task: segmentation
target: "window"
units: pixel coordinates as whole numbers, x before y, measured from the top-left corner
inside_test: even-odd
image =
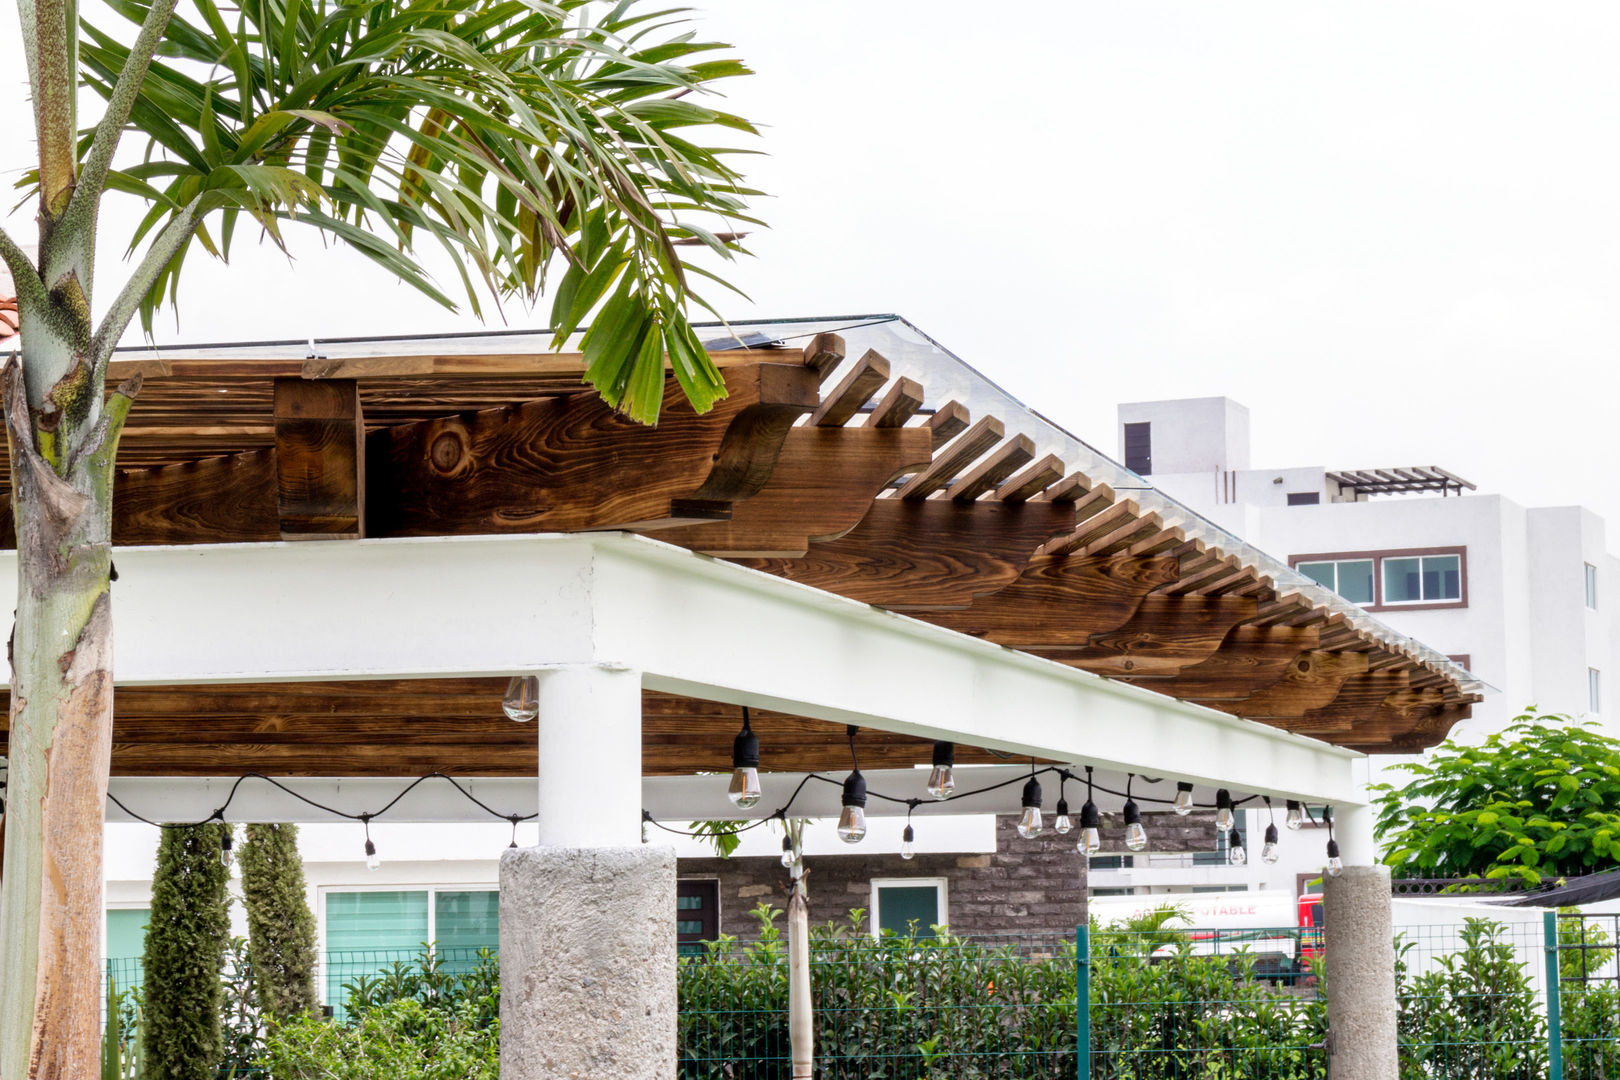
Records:
[[[1089,889],[1089,897],[1103,897],[1135,895],[1135,887],[1103,887]]]
[[[1466,670],[1472,671],[1472,663],[1471,654],[1450,654],[1447,658]]]
[[[414,963],[425,945],[431,942],[443,968],[453,973],[468,971],[477,963],[478,949],[498,949],[498,893],[493,889],[463,889],[325,891],[323,897],[324,946],[326,961],[326,998],[341,1019],[347,994],[344,986],[363,976],[373,976],[396,961]]]
[[[118,961],[142,959],[144,952],[144,941],[150,913],[148,908],[131,908],[127,909],[110,909],[106,911],[106,934],[105,959]]]
[[[1151,424],[1146,422],[1124,424],[1124,447],[1126,468],[1141,476],[1148,476],[1152,473],[1151,452]]]
[[[1435,603],[1461,600],[1461,561],[1458,555],[1449,555],[1390,557],[1383,558],[1383,604]]]
[[[1287,496],[1287,506],[1320,505],[1320,492],[1289,492]]]
[[[874,937],[886,929],[902,935],[912,932],[914,924],[916,937],[934,938],[933,926],[947,923],[946,893],[947,883],[945,878],[902,878],[898,879],[874,879],[871,883],[871,926]]]
[[[1597,585],[1597,569],[1593,564],[1587,563],[1584,566],[1585,596],[1585,602],[1587,609],[1598,610]]]
[[[1589,711],[1595,714],[1601,712],[1601,674],[1599,670],[1594,668],[1588,668],[1589,680]]]
[[[1298,563],[1296,567],[1301,573],[1336,592],[1350,602],[1365,605],[1374,604],[1374,565],[1371,559],[1307,562]]]
[[[717,880],[679,880],[677,886],[677,951],[683,955],[701,955],[704,950],[702,942],[717,940],[719,935],[719,884]]]
[[[1420,609],[1467,606],[1466,548],[1442,549],[1406,549],[1294,555],[1289,564],[1305,576],[1334,591],[1347,600],[1372,610],[1395,608]]]

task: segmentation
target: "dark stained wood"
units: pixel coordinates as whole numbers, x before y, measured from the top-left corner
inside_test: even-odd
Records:
[[[969,426],[970,418],[969,410],[959,402],[951,401],[938,409],[929,419],[927,427],[931,433],[933,450],[937,451]]]
[[[896,380],[873,409],[866,422],[866,426],[880,428],[901,427],[916,414],[924,403],[924,390],[920,383],[905,376]]]
[[[994,497],[998,500],[1010,503],[1022,502],[1033,498],[1063,478],[1063,461],[1055,455],[1049,453],[1006,481],[996,492]]]
[[[1217,651],[1203,662],[1182,668],[1171,677],[1135,678],[1139,685],[1180,698],[1210,700],[1243,698],[1282,679],[1289,669],[1318,644],[1318,634],[1311,629],[1238,626],[1229,632]]]
[[[830,332],[823,332],[814,336],[802,351],[803,363],[817,373],[818,381],[824,381],[846,356],[846,342],[840,335]]]
[[[886,498],[873,501],[859,524],[842,537],[812,545],[804,558],[739,560],[742,564],[861,601],[900,610],[965,608],[977,598],[1007,586],[1017,579],[1041,542],[1070,525],[1073,508],[1062,504],[1036,503],[1007,505],[983,500],[966,505],[949,500],[905,500]],[[750,504],[739,504],[740,515]]]
[[[1303,717],[1290,720],[1288,730],[1305,733],[1353,730],[1377,716],[1385,700],[1393,694],[1407,689],[1407,675],[1403,672],[1368,672],[1347,679],[1334,699],[1323,707],[1307,710]]]
[[[767,481],[793,420],[816,405],[815,373],[801,366],[760,365],[726,370],[729,396],[703,417],[693,414],[672,379],[666,387],[662,419],[649,429],[616,415],[598,400],[575,397],[383,429],[370,434],[368,449],[368,535],[402,536],[630,528],[653,529],[724,514],[730,501],[756,494]]]
[[[793,427],[787,435],[770,480],[758,494],[732,505],[729,520],[660,530],[657,538],[705,553],[742,558],[795,558],[805,555],[813,541],[836,538],[853,529],[874,506],[874,498],[895,479],[926,464],[930,456],[928,432],[921,428],[839,428]]]
[[[890,372],[888,360],[874,350],[868,350],[832,391],[825,396],[808,421],[810,425],[822,427],[841,427],[855,415],[888,380]]]
[[[1255,612],[1256,602],[1239,598],[1169,598],[1146,596],[1128,621],[1116,629],[1093,637],[1090,644],[1081,649],[1045,652],[1066,664],[1111,677],[1152,674],[1174,675],[1184,668],[1208,661],[1221,647],[1229,632]]]
[[[1034,457],[1034,442],[1025,435],[1018,434],[986,456],[973,468],[948,486],[947,493],[953,500],[963,502],[972,501],[995,488]]]
[[[1313,729],[1311,733],[1316,737],[1336,740],[1355,739],[1365,742],[1384,742],[1407,735],[1428,717],[1445,707],[1441,691],[1409,687],[1391,692],[1369,716],[1353,726],[1340,729]]]
[[[1201,704],[1247,718],[1289,720],[1302,717],[1312,710],[1328,705],[1338,696],[1347,681],[1366,673],[1366,657],[1353,653],[1312,652],[1301,655],[1277,682],[1242,699],[1198,699]]]
[[[1004,425],[997,417],[985,417],[940,451],[929,466],[919,472],[898,490],[898,495],[903,498],[921,499],[947,486],[949,482],[1002,438],[1004,434]]]
[[[275,541],[281,539],[281,524],[277,502],[280,482],[273,448],[161,467],[118,471],[115,481],[112,538],[116,545],[157,545]]]
[[[971,608],[959,612],[918,613],[919,618],[1019,649],[1088,644],[1092,636],[1115,630],[1129,620],[1147,594],[1177,572],[1174,559],[1137,559],[1128,557],[1096,559],[1036,555],[1014,583],[975,602]]]
[[[357,383],[349,379],[319,381],[283,378],[274,381],[274,406],[280,535],[285,540],[358,538],[364,536],[365,498],[365,429]]]

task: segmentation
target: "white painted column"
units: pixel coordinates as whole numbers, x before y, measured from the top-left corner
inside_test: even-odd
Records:
[[[1342,860],[1346,867],[1374,865],[1377,861],[1373,830],[1374,810],[1370,805],[1343,805],[1334,807],[1334,835],[1339,845]]]
[[[582,1077],[604,1080],[674,1080],[677,1054],[676,938],[676,862],[673,846],[640,843],[641,759],[641,677],[636,670],[577,664],[540,673],[538,798],[540,847],[506,851],[500,869],[501,1073],[503,1080],[559,1080]]]
[[[569,665],[539,672],[538,720],[539,753],[538,778],[539,845],[585,848],[639,845],[641,814],[641,679],[638,671],[599,665]]]

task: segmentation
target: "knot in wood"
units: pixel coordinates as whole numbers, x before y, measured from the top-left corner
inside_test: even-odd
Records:
[[[430,444],[428,456],[431,466],[435,471],[447,476],[460,472],[468,458],[469,450],[465,432],[458,429],[446,429],[434,438]]]

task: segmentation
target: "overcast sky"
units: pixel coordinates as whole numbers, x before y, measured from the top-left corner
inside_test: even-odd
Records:
[[[760,75],[729,86],[732,107],[767,126],[751,176],[774,196],[760,205],[771,227],[749,243],[757,255],[734,272],[753,300],[722,305],[734,319],[896,311],[1043,412],[1112,453],[1117,401],[1226,394],[1251,407],[1255,466],[1437,464],[1531,506],[1582,502],[1620,523],[1615,359],[1620,353],[1620,7],[1609,3],[1542,5],[1495,3],[1049,3],[996,7],[945,0],[700,0],[706,32],[734,42]],[[160,321],[159,342],[397,333],[476,325],[435,309],[357,258],[304,243],[294,264],[269,249],[242,252],[225,273],[198,260],[183,288],[181,322]],[[0,31],[0,84],[14,108],[0,116],[0,170],[9,182],[33,153],[17,36]],[[120,272],[110,249],[100,285],[104,297]],[[511,325],[538,325],[544,318],[511,308]]]

